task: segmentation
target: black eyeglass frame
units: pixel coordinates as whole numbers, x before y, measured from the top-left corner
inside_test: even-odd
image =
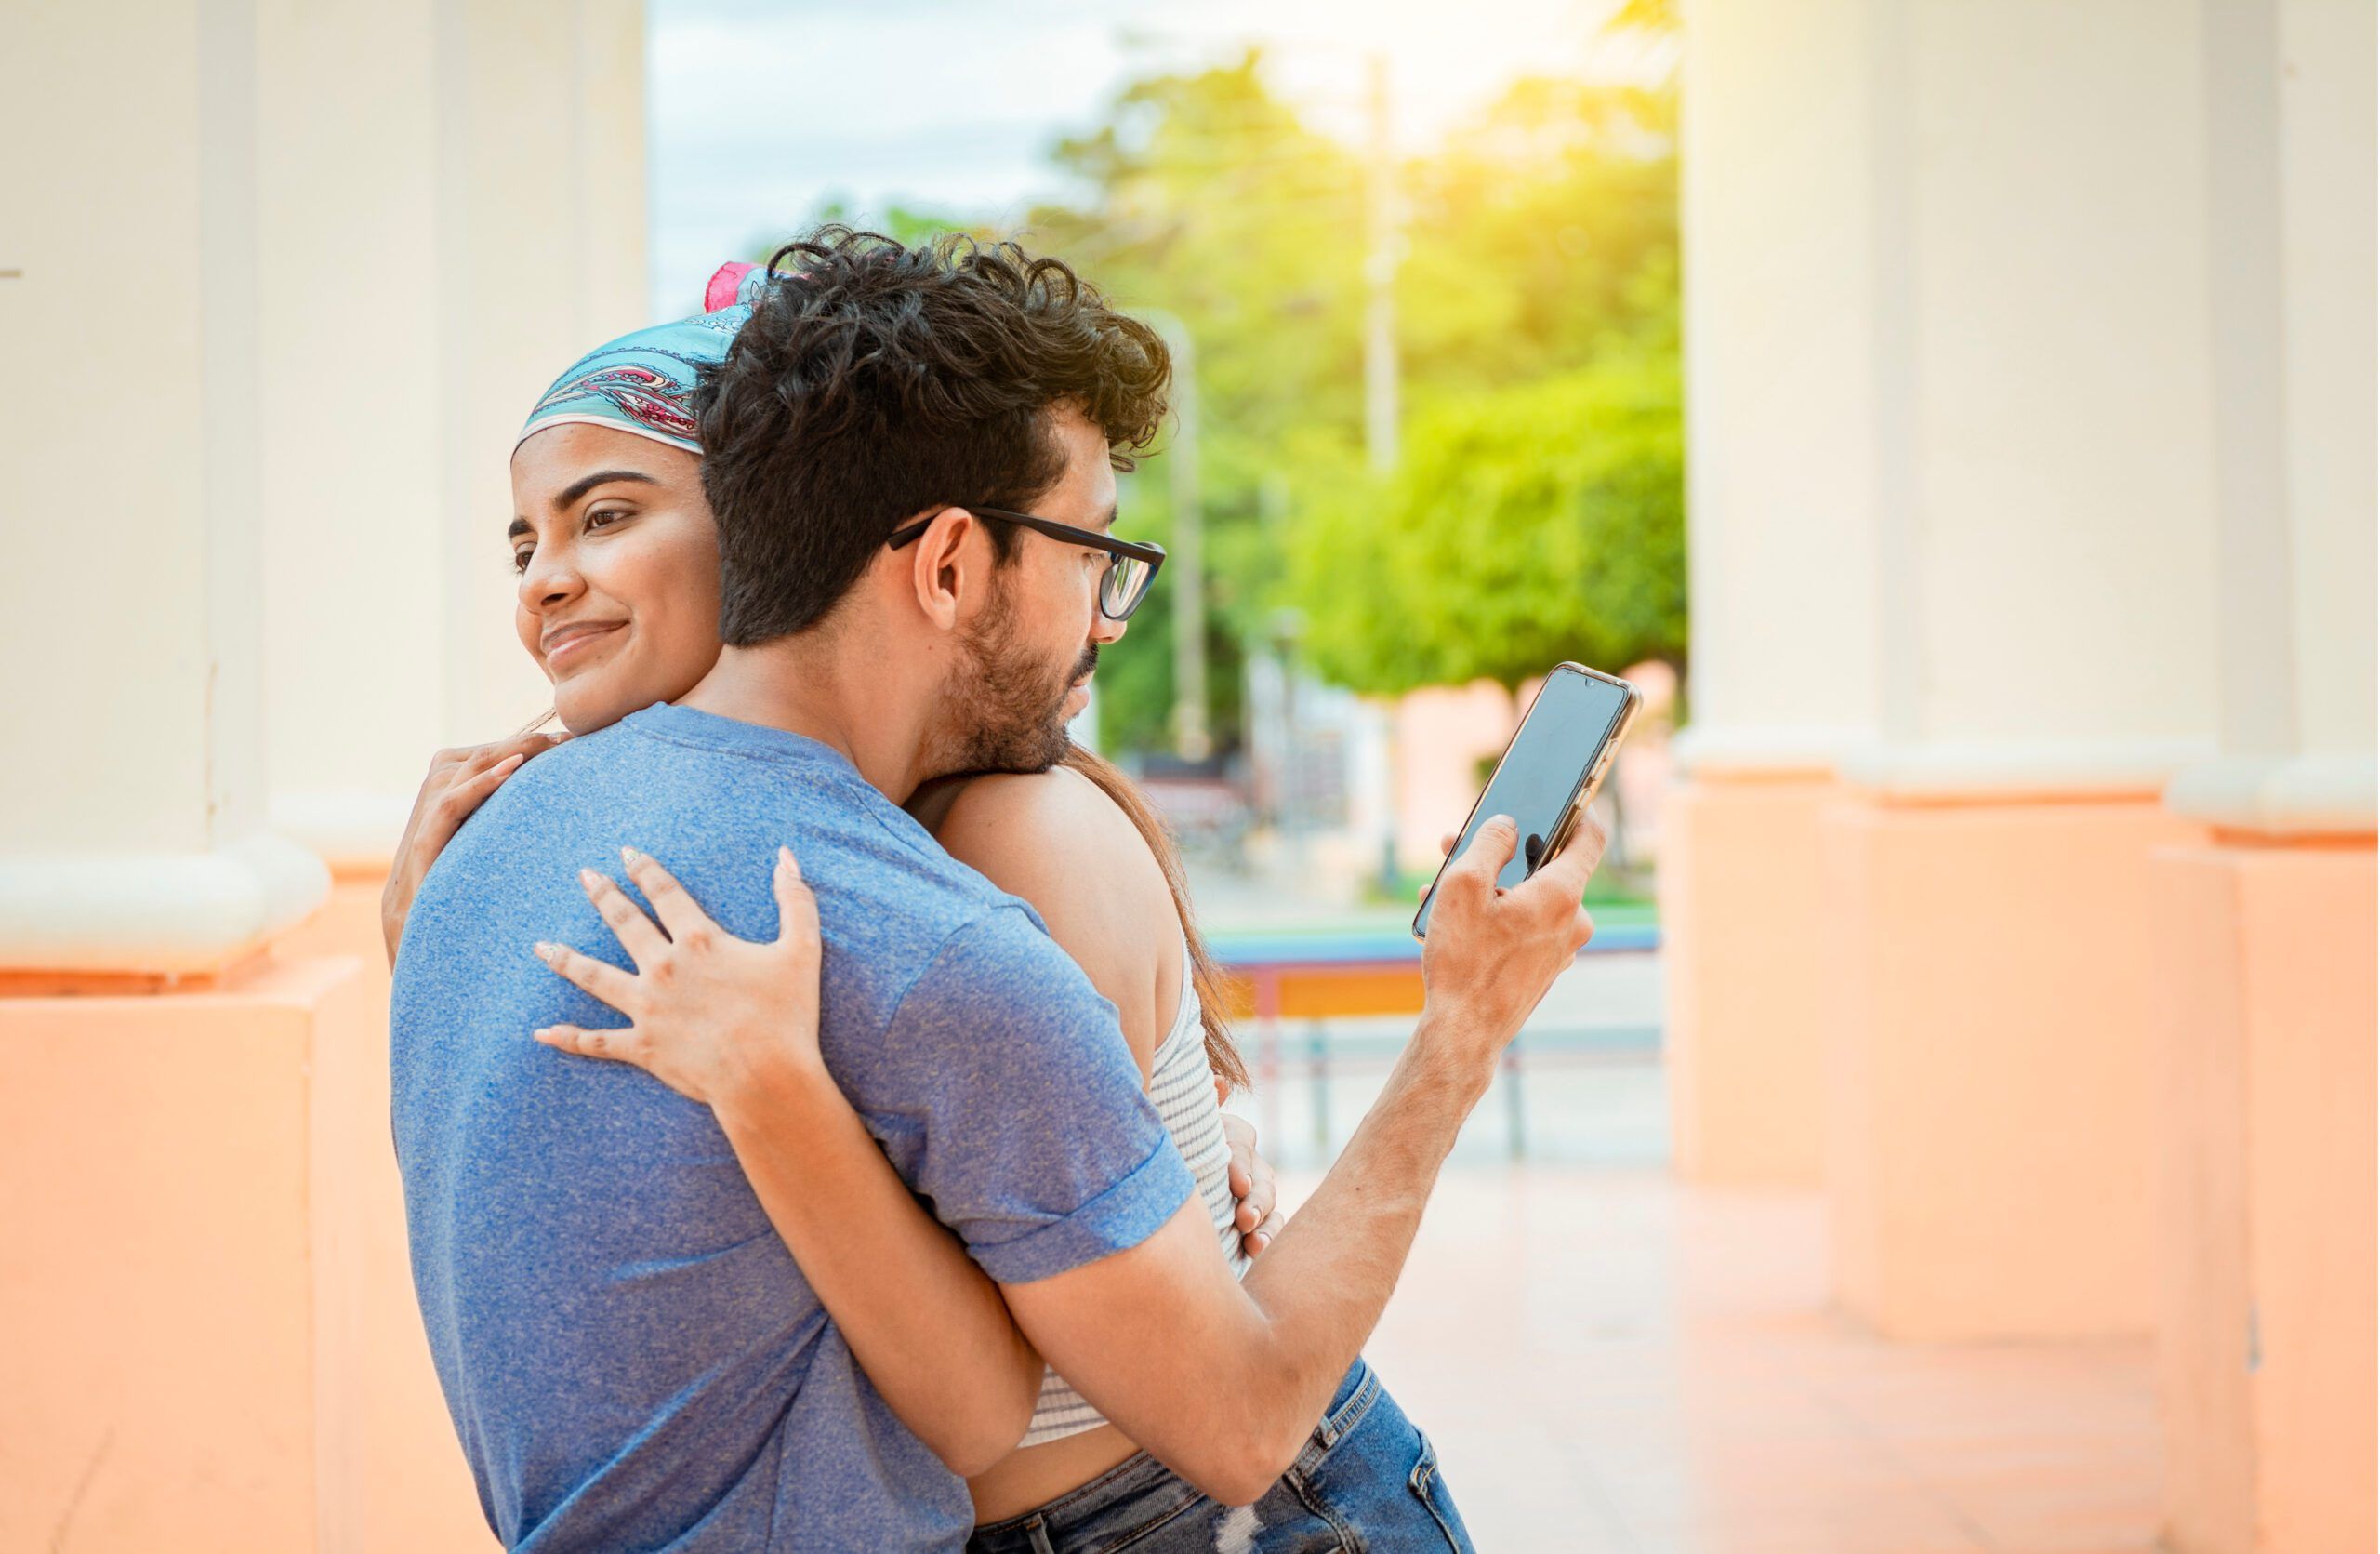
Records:
[[[895,531],[887,540],[888,548],[898,550],[919,539],[942,514],[957,506],[971,513],[1012,523],[1056,539],[1144,564],[1150,569],[1139,591],[1120,612],[1110,611],[1105,604],[1104,578],[1098,607],[1106,618],[1120,621],[1129,618],[1147,596],[1167,555],[1164,546],[1151,542],[1135,542],[1026,513],[971,504],[954,503]]]

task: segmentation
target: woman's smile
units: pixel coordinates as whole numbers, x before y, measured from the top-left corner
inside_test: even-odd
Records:
[[[616,641],[628,623],[624,620],[584,620],[553,624],[544,631],[539,644],[549,671],[558,674],[590,660],[590,656]]]

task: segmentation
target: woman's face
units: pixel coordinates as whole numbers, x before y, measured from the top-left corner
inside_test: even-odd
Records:
[[[515,623],[523,644],[552,684],[556,713],[571,733],[589,733],[651,703],[681,697],[719,658],[719,557],[715,526],[701,487],[698,456],[629,432],[595,425],[567,424],[541,431],[521,445],[510,460],[516,512],[509,536],[519,578]]]

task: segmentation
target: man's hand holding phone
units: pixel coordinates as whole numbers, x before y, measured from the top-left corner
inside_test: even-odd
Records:
[[[1514,819],[1499,814],[1479,827],[1469,849],[1447,868],[1437,882],[1432,924],[1421,953],[1426,1008],[1416,1036],[1441,1044],[1450,1056],[1493,1064],[1559,975],[1592,938],[1594,925],[1580,898],[1604,853],[1606,834],[1592,817],[1583,815],[1568,842],[1533,875],[1507,890],[1496,882],[1520,843]]]

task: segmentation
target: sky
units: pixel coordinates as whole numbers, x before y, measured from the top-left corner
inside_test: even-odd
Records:
[[[1265,46],[1272,82],[1320,130],[1359,139],[1367,55],[1377,49],[1387,60],[1395,138],[1405,151],[1424,151],[1521,73],[1627,70],[1629,48],[1595,38],[1615,0],[650,0],[647,47],[652,307],[656,321],[691,312],[711,270],[795,230],[830,195],[846,199],[859,219],[898,204],[998,220],[1066,187],[1047,159],[1057,138],[1093,126],[1125,82],[1151,71],[1231,60],[1250,42]]]

